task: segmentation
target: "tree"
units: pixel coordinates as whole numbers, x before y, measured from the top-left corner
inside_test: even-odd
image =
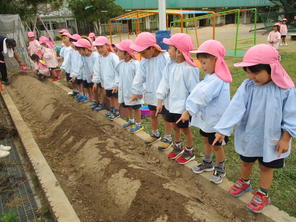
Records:
[[[87,22],[88,23],[94,23],[98,28],[100,25],[100,23],[104,23],[108,21],[108,19],[115,17],[123,13],[122,8],[116,4],[115,4],[114,0],[68,0],[69,4],[69,7],[73,14],[78,20]]]
[[[284,14],[285,16],[290,22],[294,20],[294,17],[296,13],[296,1],[294,0],[269,0],[273,3],[279,6],[284,10]]]
[[[23,21],[24,20],[29,20],[35,16],[37,14],[38,6],[42,4],[50,4],[50,5],[52,9],[56,9],[60,7],[63,3],[63,0],[12,0],[0,0],[0,14],[19,14]]]

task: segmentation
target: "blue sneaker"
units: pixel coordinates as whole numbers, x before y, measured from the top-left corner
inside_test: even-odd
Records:
[[[90,105],[90,107],[93,111],[99,104],[98,103],[94,102],[94,103]]]
[[[104,106],[100,104],[99,104],[93,109],[96,111],[100,111],[104,109]]]
[[[84,102],[88,102],[89,100],[90,99],[86,96],[82,96],[84,97],[79,101]]]
[[[136,133],[144,129],[144,127],[142,125],[136,124],[134,128],[129,129],[129,132],[132,133]]]
[[[127,128],[133,126],[134,124],[134,122],[129,121],[121,126],[124,128]]]
[[[85,96],[81,95],[77,95],[79,96],[75,96],[77,97],[75,98],[77,101],[81,101],[81,99]]]

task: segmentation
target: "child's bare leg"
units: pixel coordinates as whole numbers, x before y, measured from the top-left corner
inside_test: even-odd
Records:
[[[141,110],[139,109],[135,110],[134,111],[136,123],[141,123]]]
[[[132,107],[129,107],[127,108],[129,120],[133,120],[134,119],[133,114],[133,112]]]
[[[225,158],[224,150],[223,146],[213,146],[213,148],[215,152],[216,158],[216,162],[219,163],[224,162]]]
[[[261,164],[263,163],[259,163],[260,173],[260,188],[262,188],[266,190],[268,190],[270,187],[272,183],[273,177],[273,169],[271,168],[266,167]]]
[[[192,133],[190,128],[182,128],[182,130],[185,136],[186,142],[186,147],[193,147],[193,142]]]
[[[243,180],[248,180],[250,179],[250,175],[252,171],[252,168],[254,164],[254,162],[248,162],[242,161],[241,170],[241,175]]]
[[[181,141],[181,129],[177,127],[176,123],[171,123],[174,130],[174,135],[175,143],[180,143]]]
[[[158,120],[156,116],[155,117],[156,111],[151,110],[150,112],[151,120],[151,127],[152,131],[157,131],[158,129]]]
[[[172,140],[171,135],[172,124],[170,122],[166,121],[165,116],[166,115],[162,115],[164,121],[164,125],[165,137],[168,137],[166,138]]]

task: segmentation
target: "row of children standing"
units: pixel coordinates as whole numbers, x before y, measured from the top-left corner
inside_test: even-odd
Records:
[[[194,52],[192,38],[186,34],[177,33],[163,42],[170,46],[168,52],[164,52],[156,43],[156,39],[151,33],[145,32],[138,35],[135,41],[125,40],[115,45],[117,51],[117,55],[113,53],[113,49],[106,37],[101,36],[92,41],[85,39],[76,40],[67,31],[61,35],[66,48],[70,38],[72,42],[69,56],[65,53],[62,67],[65,71],[74,88],[72,94],[78,94],[77,101],[88,101],[90,97],[95,101],[91,108],[99,111],[104,108],[104,101],[99,99],[98,94],[105,94],[111,105],[106,117],[112,120],[119,116],[119,105],[127,109],[129,114],[129,122],[122,127],[129,128],[130,133],[142,130],[139,108],[143,103],[148,105],[151,115],[151,131],[150,138],[144,143],[151,144],[160,140],[159,150],[166,149],[172,145],[173,149],[167,156],[181,165],[195,159],[191,126],[199,128],[201,135],[204,139],[204,157],[202,163],[192,168],[193,172],[198,174],[207,171],[213,171],[210,181],[216,184],[221,183],[226,173],[224,162],[225,156],[223,147],[227,142],[234,125],[237,125],[234,139],[235,149],[239,155],[242,162],[241,169],[241,176],[230,188],[228,193],[237,198],[252,189],[250,178],[254,162],[258,160],[260,171],[260,187],[248,205],[248,209],[259,214],[270,201],[268,191],[272,183],[273,169],[284,167],[285,159],[289,156],[291,148],[291,137],[296,137],[296,92],[292,80],[279,62],[279,54],[273,47],[263,44],[252,47],[246,53],[242,62],[234,65],[244,69],[248,78],[240,86],[231,101],[230,98],[230,84],[232,80],[232,76],[227,65],[224,60],[225,48],[220,42],[213,40],[206,41]],[[200,81],[198,69],[190,53],[196,54],[202,69],[206,75],[204,79]],[[158,128],[158,115],[163,115],[165,126],[165,135],[161,138]],[[135,52],[139,52],[143,58],[139,63],[135,58]],[[185,145],[181,140],[181,131],[185,136]],[[92,46],[96,47],[97,52],[92,52]],[[213,164],[213,152],[216,156]],[[171,133],[172,128],[174,133],[172,138]]]

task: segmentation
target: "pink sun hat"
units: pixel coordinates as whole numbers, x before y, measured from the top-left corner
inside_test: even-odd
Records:
[[[208,40],[204,42],[199,46],[198,50],[194,50],[189,53],[198,53],[196,54],[202,53],[206,53],[214,56],[217,58],[215,66],[215,74],[222,80],[228,82],[232,82],[232,76],[230,71],[224,59],[226,52],[225,48],[219,41],[215,40]]]
[[[61,34],[67,32],[68,33],[70,32],[66,29],[63,29],[59,30],[60,35]]]
[[[135,58],[135,54],[134,50],[130,48],[130,47],[133,42],[132,40],[124,40],[122,41],[120,43],[116,44],[115,43],[115,47],[122,51],[126,51],[127,52],[134,58]]]
[[[190,51],[194,48],[194,45],[192,39],[189,35],[182,33],[178,33],[176,34],[175,34],[169,38],[164,38],[163,41],[165,44],[175,46],[183,55],[187,63],[195,67],[196,67],[196,65],[190,55]]]
[[[271,68],[271,78],[272,80],[278,87],[286,89],[290,88],[294,88],[294,84],[292,79],[290,77],[286,71],[282,66],[279,61],[279,54],[277,50],[271,46],[266,44],[259,44],[257,45],[252,47],[248,49],[243,58],[243,61],[239,63],[235,63],[234,66],[237,67],[245,67],[252,66],[260,64],[269,64]]]
[[[82,48],[86,48],[91,50],[92,49],[92,45],[91,45],[90,41],[89,41],[85,39],[82,38],[80,39],[76,42],[72,43],[77,47]]]
[[[147,32],[143,32],[139,34],[135,40],[135,42],[131,44],[131,48],[136,51],[139,52],[143,51],[149,47],[153,46],[154,47],[160,51],[162,51],[159,45],[156,44],[156,38],[151,33]]]
[[[91,38],[96,37],[95,33],[91,32],[92,33],[89,33],[88,37]]]
[[[72,38],[72,35],[71,34],[67,32],[64,32],[60,35],[62,36],[66,36],[70,38]]]
[[[76,41],[77,41],[82,38],[81,37],[79,34],[74,34],[71,36],[71,40],[72,39]]]
[[[52,48],[56,48],[55,47],[51,41],[46,37],[45,36],[41,36],[39,39],[39,43],[42,44],[44,44],[48,46],[48,47],[54,49]]]
[[[110,43],[108,39],[106,39],[108,38],[104,36],[101,36],[97,37],[93,43],[93,46],[102,46],[106,44],[110,46]]]
[[[34,37],[35,37],[35,33],[33,32],[28,32],[27,35],[29,38]]]

